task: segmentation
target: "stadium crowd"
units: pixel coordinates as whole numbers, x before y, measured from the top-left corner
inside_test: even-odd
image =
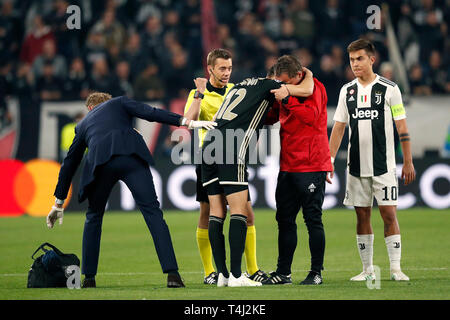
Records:
[[[166,105],[176,98],[185,100],[188,92],[194,85],[192,78],[204,75],[203,67],[200,0],[108,0],[102,1],[80,0],[2,0],[0,12],[0,115],[3,121],[9,121],[6,103],[7,96],[26,97],[39,101],[84,100],[90,91],[103,91],[147,101],[160,100]],[[217,35],[220,45],[233,53],[233,65],[232,83],[251,75],[264,76],[277,57],[284,54],[297,54],[303,62],[326,87],[330,106],[336,103],[340,86],[353,79],[345,49],[350,41],[361,36],[369,38],[376,46],[378,58],[374,70],[389,79],[396,81],[388,53],[387,40],[383,19],[380,30],[369,30],[366,25],[368,5],[381,5],[381,1],[321,0],[317,1],[299,0],[229,0],[215,1],[216,15],[218,24]],[[448,0],[390,0],[390,12],[409,77],[411,93],[415,95],[445,94],[450,92],[450,38],[448,34],[450,7]],[[67,6],[77,4],[81,10],[81,26],[79,30],[67,28]]]

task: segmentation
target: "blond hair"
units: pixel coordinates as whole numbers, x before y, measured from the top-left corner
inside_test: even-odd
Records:
[[[85,105],[89,108],[90,107],[94,107],[101,103],[102,103],[111,99],[112,97],[110,94],[101,92],[94,92],[90,94],[89,95],[86,99]]]

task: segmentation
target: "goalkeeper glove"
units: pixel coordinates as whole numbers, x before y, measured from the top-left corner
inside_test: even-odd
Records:
[[[53,228],[53,226],[57,219],[59,219],[59,225],[62,225],[63,221],[63,214],[64,210],[61,206],[61,208],[55,207],[57,206],[52,206],[52,209],[48,215],[46,219],[46,221],[48,228]]]
[[[190,120],[187,126],[188,129],[203,128],[210,130],[210,129],[214,129],[214,128],[217,124],[216,122],[212,121],[200,121]]]

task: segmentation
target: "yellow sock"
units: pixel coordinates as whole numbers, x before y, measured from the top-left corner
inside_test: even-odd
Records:
[[[205,276],[207,276],[211,273],[215,271],[212,262],[212,252],[210,242],[209,240],[208,229],[202,229],[197,227],[196,235],[197,243],[200,255],[204,270]]]
[[[256,249],[256,233],[255,226],[248,226],[247,229],[246,239],[245,246],[245,252],[244,250],[245,256],[247,271],[247,273],[251,275],[255,273],[255,272],[259,270],[259,268],[257,264]]]

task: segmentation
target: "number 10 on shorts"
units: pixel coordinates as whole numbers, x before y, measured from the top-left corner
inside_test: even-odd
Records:
[[[398,195],[397,192],[397,187],[395,186],[390,187],[386,186],[385,187],[381,189],[384,191],[384,198],[381,200],[386,201],[393,200],[397,200]]]

